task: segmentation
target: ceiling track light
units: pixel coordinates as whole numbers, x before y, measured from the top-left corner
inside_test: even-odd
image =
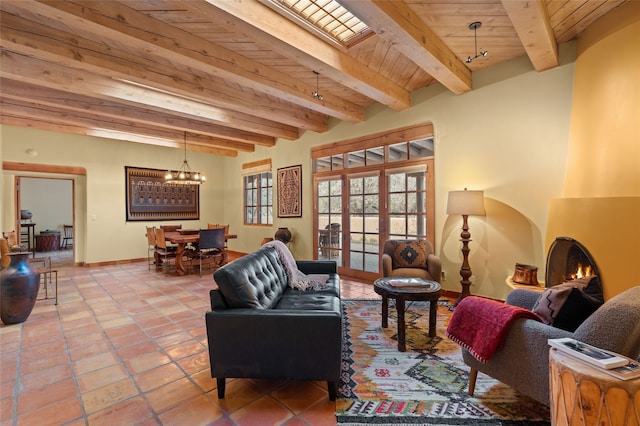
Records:
[[[313,97],[320,101],[324,100],[323,99],[323,94],[322,96],[319,92],[319,72],[318,72],[314,70],[313,73],[316,74],[316,90],[315,90],[311,93]]]
[[[471,62],[479,57],[486,57],[488,53],[486,50],[478,53],[477,42],[477,29],[481,27],[482,23],[479,21],[475,21],[477,22],[472,22],[468,27],[469,29],[474,31],[475,54],[476,55],[472,57],[470,56],[466,59],[466,63],[471,63]]]

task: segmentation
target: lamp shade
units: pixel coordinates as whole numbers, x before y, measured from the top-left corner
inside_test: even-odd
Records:
[[[450,191],[448,195],[447,214],[454,215],[474,215],[483,216],[485,215],[483,191],[475,190],[471,191],[466,189],[462,191]]]

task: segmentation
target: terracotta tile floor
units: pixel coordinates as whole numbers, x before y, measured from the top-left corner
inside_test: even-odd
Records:
[[[29,318],[22,324],[0,327],[0,425],[253,425],[335,425],[335,404],[329,401],[325,382],[277,381],[242,379],[228,380],[225,400],[217,399],[216,381],[210,378],[204,314],[209,307],[209,290],[212,286],[211,274],[199,278],[197,274],[181,277],[148,270],[146,262],[90,268],[58,266],[59,305],[55,306],[53,299],[38,300]],[[378,298],[371,285],[342,279],[343,298]]]

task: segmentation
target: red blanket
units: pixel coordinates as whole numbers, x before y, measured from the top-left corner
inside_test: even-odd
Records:
[[[539,317],[534,313],[525,309],[489,299],[475,296],[467,296],[455,308],[446,332],[448,337],[469,351],[481,362],[485,363],[490,359],[496,349],[502,346],[505,337],[512,322],[518,318],[528,318],[540,321]]]

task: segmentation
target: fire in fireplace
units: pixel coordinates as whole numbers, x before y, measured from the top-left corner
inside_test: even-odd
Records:
[[[551,287],[562,283],[568,280],[590,276],[597,276],[601,279],[597,266],[594,259],[584,245],[574,239],[567,237],[557,237],[551,245],[547,257],[545,277],[545,283],[546,287]]]

